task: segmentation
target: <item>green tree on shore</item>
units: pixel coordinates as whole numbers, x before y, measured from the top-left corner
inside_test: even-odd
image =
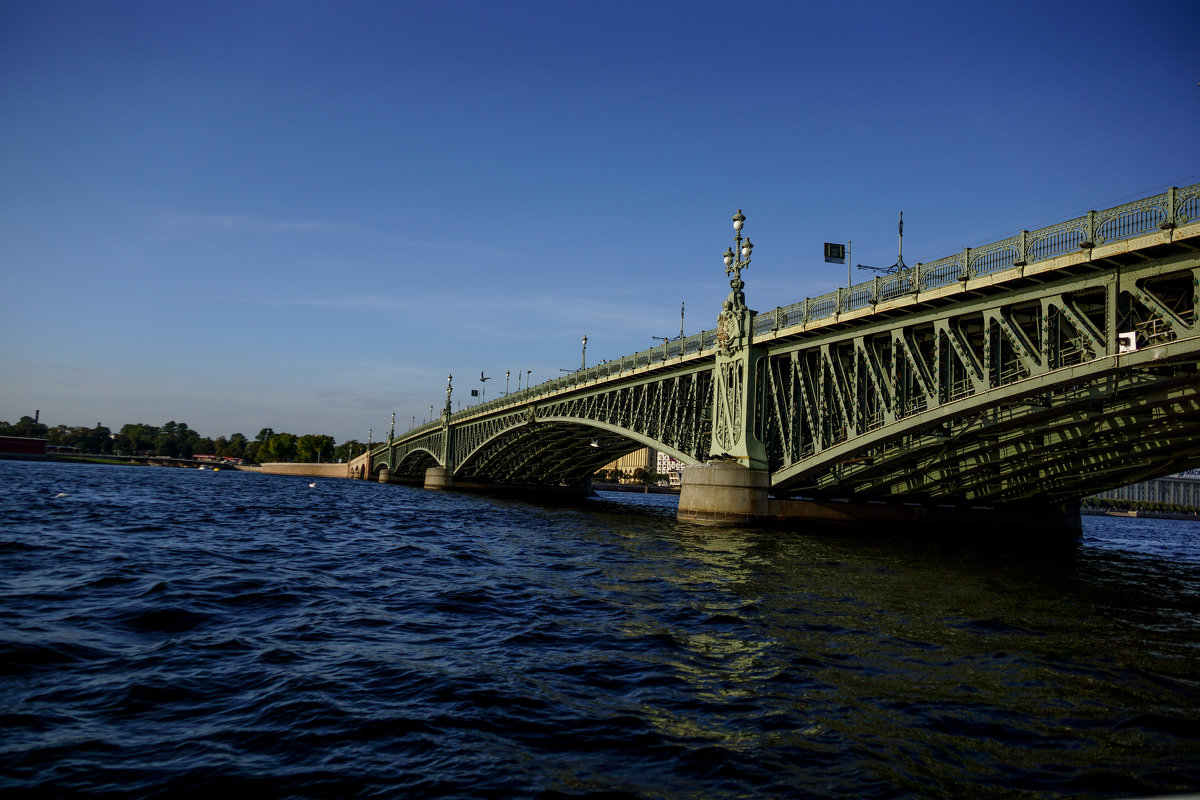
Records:
[[[258,463],[275,462],[288,462],[296,460],[298,438],[293,434],[284,432],[271,435],[259,448],[257,458]]]
[[[36,422],[33,418],[26,415],[21,417],[17,423],[11,424],[5,421],[0,421],[0,435],[7,436],[33,438],[48,438],[48,428],[44,423]]]
[[[333,437],[326,435],[307,434],[297,438],[297,445],[296,460],[302,462],[319,462],[332,460],[335,443]]]
[[[366,446],[354,439],[339,445],[333,437],[325,434],[307,434],[299,436],[289,433],[276,433],[273,428],[262,428],[253,441],[241,432],[215,438],[203,437],[185,423],[172,420],[160,425],[141,423],[125,423],[115,435],[108,427],[98,423],[93,427],[58,425],[53,428],[24,415],[16,424],[0,420],[0,436],[8,436],[47,439],[50,444],[77,448],[87,454],[155,455],[186,458],[200,454],[226,458],[241,459],[250,463],[272,461],[329,462],[350,460],[365,451]]]

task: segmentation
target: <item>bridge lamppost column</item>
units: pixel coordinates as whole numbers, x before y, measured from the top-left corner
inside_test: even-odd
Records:
[[[394,438],[395,420],[395,412],[393,411],[391,415],[391,422],[387,442],[387,446],[385,464],[380,468],[378,480],[381,483],[390,483],[392,471],[394,466],[392,462],[393,455],[392,444]]]
[[[452,413],[451,397],[452,393],[452,374],[447,377],[446,400],[441,418],[442,428],[442,442],[441,465],[427,468],[425,475],[424,488],[429,489],[443,489],[450,488],[453,484],[453,450],[450,423],[450,417]]]
[[[755,390],[757,365],[762,353],[753,346],[753,324],[756,313],[746,305],[741,271],[749,266],[753,244],[741,234],[745,219],[740,210],[733,217],[735,247],[726,249],[724,260],[731,290],[722,307],[717,324],[717,351],[713,367],[712,427],[707,461],[685,468],[682,474],[678,516],[680,520],[705,523],[740,525],[752,524],[768,515],[769,475],[766,450],[754,431],[758,412]]]

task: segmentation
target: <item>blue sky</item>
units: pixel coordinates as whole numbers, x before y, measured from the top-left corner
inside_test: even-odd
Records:
[[[686,333],[712,327],[728,287],[720,256],[732,241],[731,214],[742,208],[755,249],[745,288],[750,307],[768,310],[845,284],[846,268],[822,263],[822,242],[853,240],[853,261],[887,266],[896,260],[896,214],[905,212],[905,260],[911,264],[1200,179],[1200,3],[1188,2],[957,3],[643,2],[155,2],[0,3],[0,420],[40,411],[49,425],[183,421],[207,436],[274,429],[360,439],[385,433],[393,410],[400,430],[441,404],[449,372],[462,399],[486,370],[488,397],[504,388],[504,371],[532,370],[535,383],[580,365],[580,337],[588,335],[588,363],[640,350],[679,330],[679,303],[686,302]]]

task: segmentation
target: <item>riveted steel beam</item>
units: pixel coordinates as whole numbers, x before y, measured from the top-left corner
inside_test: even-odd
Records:
[[[776,496],[980,503],[1009,503],[1074,497],[1136,478],[1200,465],[1200,449],[1189,442],[1200,430],[1196,399],[1200,361],[1200,195],[1200,184],[1030,232],[760,315],[745,308],[735,284],[720,328],[586,369],[446,417],[391,440],[371,453],[397,474],[415,474],[434,463],[451,468],[456,475],[490,481],[571,482],[640,445],[649,445],[693,464],[724,451],[749,460],[757,456],[734,449],[759,442]]]

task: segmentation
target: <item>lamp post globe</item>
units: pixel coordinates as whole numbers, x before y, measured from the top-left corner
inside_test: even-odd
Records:
[[[739,311],[745,308],[744,283],[741,279],[741,271],[749,266],[753,246],[748,238],[742,239],[742,229],[746,219],[740,209],[733,217],[733,226],[735,230],[735,243],[733,247],[728,247],[723,255],[723,260],[726,272],[731,278],[730,282],[731,292],[727,301],[730,309]]]

